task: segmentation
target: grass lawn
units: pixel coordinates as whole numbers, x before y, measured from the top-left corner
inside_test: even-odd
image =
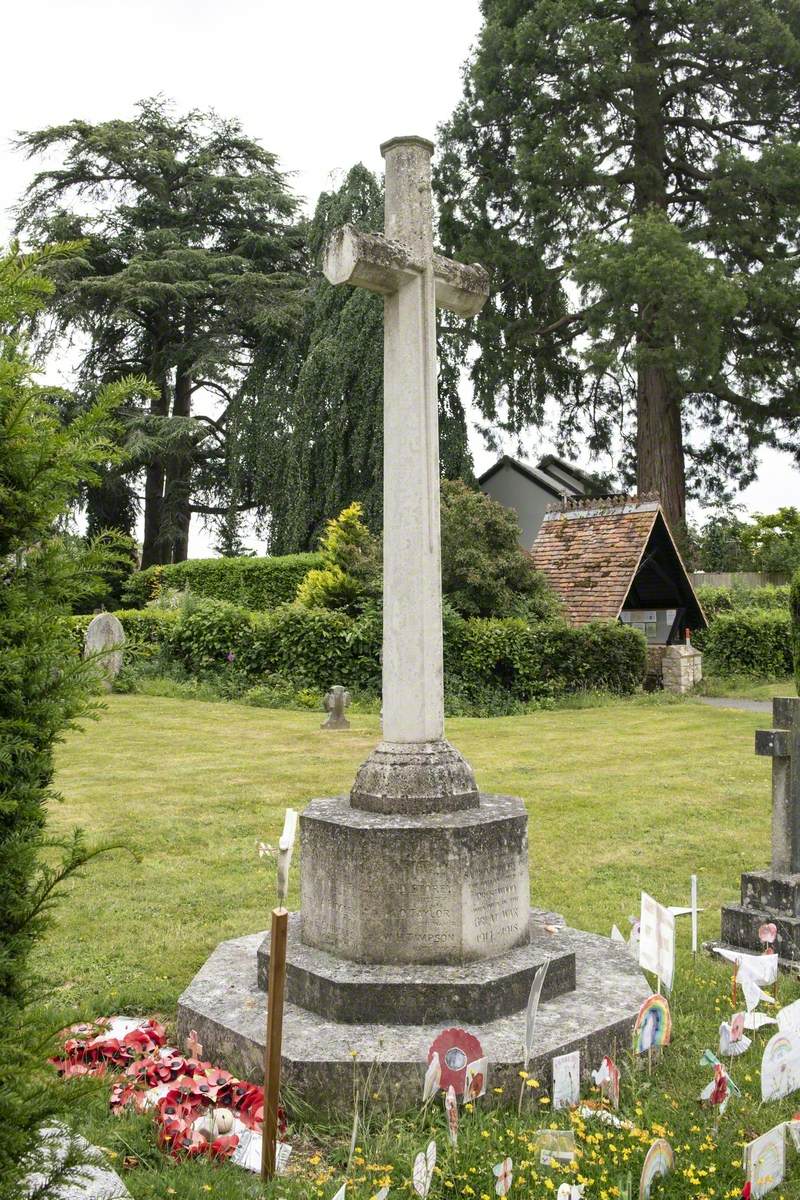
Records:
[[[100,721],[72,734],[59,750],[57,779],[64,801],[51,812],[52,829],[63,832],[79,824],[98,839],[122,840],[139,852],[140,862],[120,852],[94,863],[63,899],[37,961],[63,1001],[88,1017],[111,1011],[173,1014],[177,996],[218,940],[264,927],[273,895],[273,868],[257,859],[256,840],[276,841],[286,805],[302,807],[310,797],[344,791],[379,735],[377,717],[354,716],[350,734],[322,734],[319,714],[137,696],[112,696]],[[740,871],[765,865],[769,858],[770,763],[753,754],[753,730],[765,724],[763,714],[643,700],[489,720],[453,719],[447,734],[471,761],[482,789],[523,796],[530,815],[531,901],[563,912],[570,923],[605,933],[637,911],[642,887],[667,904],[688,903],[690,873],[699,875],[702,936],[718,936],[720,903],[737,895]],[[730,1016],[728,971],[683,953],[674,994],[675,1043],[656,1074],[625,1073],[625,1115],[650,1128],[664,1124],[672,1133],[680,1168],[657,1196],[715,1198],[739,1195],[741,1143],[792,1113],[792,1100],[758,1111],[758,1047],[731,1071],[746,1094],[732,1103],[719,1132],[694,1098],[711,1074],[697,1062],[704,1045],[717,1050],[719,1020]],[[443,1174],[431,1195],[493,1195],[489,1155],[531,1160],[524,1147],[532,1119],[476,1117],[465,1137],[476,1145],[458,1160],[448,1153],[440,1115],[429,1114],[378,1125],[364,1134],[361,1177],[347,1195],[362,1200],[378,1190],[369,1165],[395,1166],[398,1193],[408,1194],[411,1157],[438,1121]],[[105,1114],[105,1094],[86,1103],[82,1127],[116,1155],[135,1151],[142,1165],[124,1176],[135,1198],[258,1195],[259,1185],[234,1168],[168,1164],[155,1148],[146,1116],[115,1122]],[[334,1195],[345,1142],[317,1129],[322,1160],[299,1178],[275,1183],[274,1196]],[[608,1150],[608,1166],[593,1161],[587,1200],[613,1200],[616,1172],[629,1162],[638,1181],[644,1138]],[[519,1169],[531,1196],[549,1195],[550,1186],[529,1167]],[[783,1000],[795,998],[795,984],[783,982]],[[785,1197],[800,1195],[800,1172]],[[296,870],[289,907],[298,904]]]
[[[709,676],[702,681],[701,690],[704,695],[715,697],[740,698],[759,700],[771,700],[773,696],[798,696],[795,682],[791,677],[775,681],[754,679],[746,676],[725,677]]]

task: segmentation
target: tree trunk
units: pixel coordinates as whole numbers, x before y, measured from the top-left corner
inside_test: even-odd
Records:
[[[676,401],[666,372],[661,367],[641,367],[638,374],[637,417],[637,486],[641,494],[655,493],[659,495],[668,524],[675,537],[681,540],[685,525],[685,486],[682,432],[680,406]]]
[[[659,494],[669,524],[676,536],[681,536],[685,524],[685,471],[678,381],[667,367],[651,360],[669,358],[672,346],[660,344],[654,332],[657,323],[653,296],[645,296],[639,302],[641,325],[637,339],[637,485],[640,492]],[[667,183],[665,165],[665,139],[657,63],[657,47],[653,36],[651,0],[634,0],[631,22],[632,50],[632,90],[635,125],[633,144],[635,173],[634,198],[636,212],[641,215],[653,208],[667,210]]]
[[[185,561],[188,557],[189,530],[191,517],[190,502],[192,457],[190,452],[180,451],[169,457],[165,483],[165,518],[168,528],[169,557],[172,562]],[[187,418],[191,415],[192,378],[190,373],[179,368],[177,372],[172,416]]]
[[[162,535],[165,472],[163,464],[160,460],[154,460],[146,467],[143,545],[141,569],[168,561]],[[165,372],[161,370],[155,377],[160,380],[158,396],[150,401],[150,414],[156,416],[168,416],[169,390]]]

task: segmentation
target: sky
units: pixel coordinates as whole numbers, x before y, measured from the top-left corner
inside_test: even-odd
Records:
[[[180,109],[213,107],[223,115],[239,117],[246,132],[275,154],[309,207],[358,160],[376,172],[383,169],[378,145],[392,136],[412,133],[434,138],[437,125],[448,117],[461,95],[461,69],[480,28],[479,0],[297,0],[31,0],[5,4],[0,12],[0,36],[5,50],[0,78],[0,243],[7,239],[12,223],[10,211],[35,169],[12,146],[15,133],[80,117],[92,121],[131,115],[137,99],[161,93],[173,99]],[[769,450],[763,456],[758,481],[739,496],[745,511],[773,511],[781,504],[800,503],[800,474],[787,456]],[[471,442],[478,474],[496,458],[473,429]],[[210,541],[195,518],[190,546],[191,557],[210,553]],[[533,461],[554,447],[537,432],[526,439],[524,450]]]

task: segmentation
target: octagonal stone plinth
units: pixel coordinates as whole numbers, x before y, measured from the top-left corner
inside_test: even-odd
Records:
[[[481,794],[478,807],[434,814],[378,813],[352,808],[347,796],[313,800],[300,817],[302,941],[307,945],[352,962],[396,965],[405,963],[459,965],[502,955],[529,942],[529,888],[527,815],[523,801],[515,797]]]
[[[379,1096],[378,1105],[408,1107],[419,1104],[429,1046],[446,1022],[410,1025],[333,1022],[289,1002],[284,1012],[282,1073],[284,1087],[295,1089],[312,1108],[342,1112],[352,1107],[353,1085]],[[545,1088],[550,1085],[552,1057],[579,1048],[584,1078],[606,1053],[617,1059],[630,1047],[633,1025],[640,1006],[652,990],[625,947],[602,937],[564,928],[554,935],[554,949],[574,952],[577,970],[576,989],[540,1004],[531,1069]],[[263,1074],[266,997],[257,982],[257,952],[263,932],[221,943],[179,999],[177,1020],[179,1043],[195,1028],[207,1058],[247,1078],[258,1080]],[[525,1010],[501,1018],[464,1024],[478,1037],[490,1061],[490,1087],[505,1089],[499,1098],[490,1092],[489,1100],[517,1099],[525,1026]]]
[[[536,970],[549,959],[541,997],[547,1001],[575,988],[576,972],[574,951],[560,947],[552,934],[542,929],[541,921],[531,916],[528,943],[495,958],[454,966],[434,964],[379,965],[350,962],[303,944],[301,914],[290,914],[287,955],[286,1000],[329,1019],[347,1024],[383,1022],[394,1024],[425,1024],[436,1021],[481,1022],[504,1016],[525,1007]],[[271,939],[268,933],[258,950],[258,986],[267,991]]]

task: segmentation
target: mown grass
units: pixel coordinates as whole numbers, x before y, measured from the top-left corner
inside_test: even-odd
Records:
[[[774,695],[787,696],[797,696],[795,681],[791,678],[777,680],[763,680],[745,676],[717,676],[711,675],[703,679],[700,689],[702,694],[713,697],[740,698],[759,700],[770,700]]]
[[[218,940],[264,927],[273,897],[271,873],[257,857],[255,842],[276,840],[286,805],[301,807],[313,796],[344,791],[380,732],[376,717],[356,715],[349,734],[322,734],[318,714],[136,696],[112,696],[101,721],[71,735],[58,754],[58,780],[64,799],[50,814],[54,832],[81,825],[97,838],[127,841],[142,860],[118,853],[101,860],[70,887],[37,961],[61,1004],[86,1017],[109,1012],[158,1013],[171,1020],[177,996]],[[531,901],[564,913],[570,923],[604,933],[636,911],[642,887],[666,903],[688,903],[690,874],[699,875],[702,936],[718,935],[720,902],[736,896],[741,870],[766,864],[769,851],[769,763],[753,755],[753,734],[764,715],[642,699],[517,717],[450,720],[447,733],[472,762],[483,790],[521,795],[530,811]],[[715,1114],[701,1109],[695,1098],[711,1074],[698,1063],[704,1046],[717,1050],[719,1021],[730,1014],[728,970],[686,952],[686,925],[674,996],[675,1042],[653,1074],[626,1064],[622,1111],[642,1133],[608,1137],[603,1127],[585,1131],[600,1141],[581,1141],[587,1200],[611,1200],[623,1171],[632,1168],[636,1190],[645,1144],[664,1126],[676,1149],[677,1171],[654,1196],[712,1199],[740,1194],[742,1143],[792,1114],[792,1100],[759,1108],[759,1048],[754,1046],[732,1070],[745,1095],[734,1100],[714,1133]],[[553,1120],[531,1087],[523,1120],[504,1112],[466,1114],[458,1156],[449,1152],[440,1111],[384,1117],[368,1111],[351,1171],[353,1200],[373,1196],[382,1177],[394,1179],[393,1194],[409,1194],[412,1158],[435,1128],[442,1158],[431,1196],[493,1196],[491,1166],[508,1153],[516,1160],[519,1195],[546,1196],[569,1174],[531,1166],[530,1128]],[[156,1150],[148,1117],[109,1118],[106,1086],[76,1102],[76,1123],[120,1162],[131,1153],[139,1164],[123,1174],[135,1199],[256,1196],[261,1184],[233,1167],[171,1163]],[[343,1176],[352,1115],[344,1114],[340,1128],[307,1121],[294,1133],[297,1173],[271,1185],[275,1197],[332,1196]],[[781,1197],[800,1195],[800,1174],[795,1170]],[[794,999],[798,988],[784,979],[781,999]],[[289,906],[298,904],[296,872]]]

